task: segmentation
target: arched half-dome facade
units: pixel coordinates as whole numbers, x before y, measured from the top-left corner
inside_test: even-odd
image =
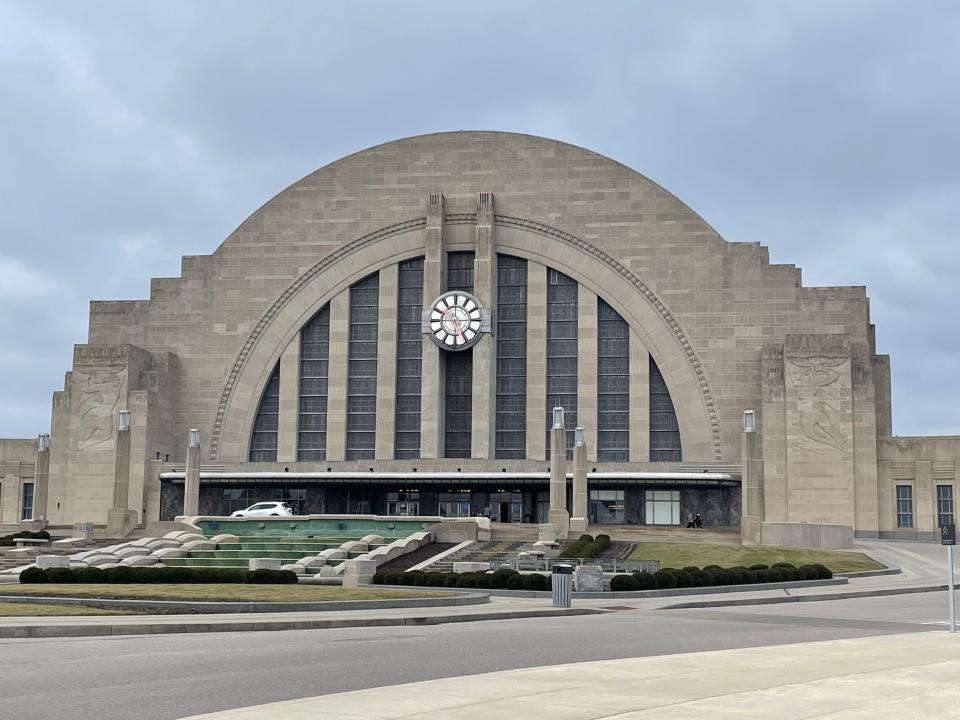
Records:
[[[895,519],[879,486],[878,438],[891,434],[887,357],[876,354],[864,288],[804,288],[795,266],[769,264],[764,245],[727,242],[676,197],[637,172],[596,153],[553,140],[511,133],[454,131],[381,144],[325,166],[279,193],[242,223],[211,255],[184,257],[181,277],[153,279],[149,300],[92,303],[88,344],[77,347],[64,390],[55,394],[52,426],[49,517],[58,522],[85,521],[115,506],[116,410],[129,409],[132,424],[127,507],[143,522],[161,521],[182,513],[187,430],[199,429],[203,465],[199,501],[202,514],[226,514],[260,499],[287,499],[301,512],[464,515],[487,514],[499,522],[545,522],[549,513],[549,474],[564,458],[550,452],[557,437],[566,447],[572,476],[576,428],[584,429],[590,523],[680,524],[699,512],[709,525],[757,529],[772,523],[835,523],[876,535]],[[743,411],[754,410],[758,432],[742,433]],[[563,407],[563,433],[552,432],[556,407]]]

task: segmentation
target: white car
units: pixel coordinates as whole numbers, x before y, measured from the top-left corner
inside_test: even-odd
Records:
[[[291,516],[294,514],[292,509],[286,502],[272,501],[270,502],[261,502],[242,510],[236,511],[232,513],[231,517],[279,516]]]

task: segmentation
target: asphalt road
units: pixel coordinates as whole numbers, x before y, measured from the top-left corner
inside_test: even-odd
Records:
[[[283,700],[437,678],[542,665],[911,632],[945,630],[938,622],[946,617],[946,593],[938,593],[758,607],[660,611],[621,610],[604,615],[481,622],[420,627],[29,640],[0,640],[0,718],[7,720],[81,718],[159,720]]]

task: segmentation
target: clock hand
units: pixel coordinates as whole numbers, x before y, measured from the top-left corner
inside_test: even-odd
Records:
[[[459,322],[456,318],[453,318],[453,322],[458,336],[462,341],[464,339],[462,331]]]

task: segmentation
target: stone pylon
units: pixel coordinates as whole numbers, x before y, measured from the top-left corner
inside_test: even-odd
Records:
[[[197,516],[199,511],[200,465],[200,434],[198,429],[190,429],[188,435],[187,460],[184,487],[184,502],[183,515],[188,517]]]
[[[573,452],[573,496],[572,515],[569,528],[571,533],[583,533],[587,532],[588,522],[587,515],[588,507],[587,470],[587,446],[585,440],[585,431],[581,426],[575,429],[575,444]]]
[[[550,502],[548,521],[555,526],[557,539],[563,539],[567,537],[569,530],[569,515],[566,502],[566,435],[563,418],[563,408],[558,407],[553,409],[553,425],[551,431]]]

